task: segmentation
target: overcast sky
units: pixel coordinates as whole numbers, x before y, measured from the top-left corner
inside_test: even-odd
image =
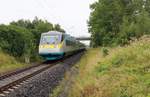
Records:
[[[3,23],[7,24],[12,21],[20,19],[28,19],[33,20],[35,16],[39,17],[40,18],[48,20],[48,21],[56,24],[57,23],[61,25],[67,32],[68,33],[74,36],[89,36],[89,34],[87,28],[87,21],[89,17],[90,12],[89,5],[96,1],[97,0],[0,0],[0,21],[1,25]]]

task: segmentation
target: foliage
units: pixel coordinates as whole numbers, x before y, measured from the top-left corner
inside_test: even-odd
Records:
[[[105,47],[103,47],[102,50],[103,56],[107,56],[109,52],[109,50]]]
[[[65,31],[61,28],[59,24],[54,25],[45,20],[38,19],[36,16],[35,19],[32,21],[28,20],[24,20],[22,19],[15,22],[15,21],[12,22],[8,25],[0,25],[0,48],[5,52],[9,54],[22,60],[26,62],[30,62],[30,58],[31,59],[32,59],[31,61],[34,61],[38,59],[38,47],[40,39],[41,33],[46,32],[53,30],[59,31],[64,33]]]
[[[1,50],[0,53],[0,74],[6,72],[20,68],[22,68],[26,66],[30,66],[26,64],[26,65],[18,62],[18,61],[15,60],[15,58],[7,54],[2,52]]]
[[[118,47],[110,49],[109,50],[109,55],[103,57],[103,55],[99,56],[99,54],[93,52],[99,52],[99,49],[95,49],[89,50],[87,54],[85,55],[89,58],[85,59],[85,56],[84,56],[78,64],[79,64],[79,73],[77,77],[76,79],[75,77],[74,83],[72,87],[72,89],[70,89],[70,96],[68,97],[149,97],[150,89],[150,59],[150,51],[149,53],[150,47],[150,38],[140,38],[140,41],[138,41],[131,43],[131,45],[124,47]],[[86,63],[86,61],[91,62],[92,58],[96,60],[92,63]],[[99,58],[99,62],[97,62],[97,58],[98,60]],[[83,64],[83,60],[85,61]],[[95,62],[97,63],[95,66]]]
[[[88,49],[86,53],[82,56],[81,60],[75,65],[78,69],[78,74],[75,78],[74,76],[73,85],[70,87],[72,87],[69,91],[69,96],[67,97],[90,97],[92,96],[87,96],[96,92],[93,92],[97,89],[93,88],[96,86],[93,84],[95,81],[95,79],[93,75],[93,68],[94,70],[96,65],[97,67],[97,62],[100,60],[101,56],[99,50],[99,48],[91,48],[93,49]],[[82,95],[84,91],[85,88],[85,92],[88,94],[86,95]]]
[[[33,38],[31,33],[27,30],[23,28],[15,26],[9,25],[11,26],[7,26],[1,25],[0,28],[1,29],[0,32],[0,41],[1,41],[0,45],[2,49],[11,55],[16,56],[14,57],[19,57],[26,53],[30,53],[30,51],[32,47],[32,38]]]
[[[92,35],[92,41],[91,45],[94,47],[99,46],[108,46],[119,45],[117,44],[123,45],[128,44],[128,42],[134,38],[138,38],[145,34],[150,34],[150,10],[150,1],[148,0],[99,0],[90,6],[92,11],[90,15],[89,21],[88,23],[89,27],[89,31]]]

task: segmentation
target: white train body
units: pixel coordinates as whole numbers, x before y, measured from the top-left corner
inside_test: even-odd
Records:
[[[39,50],[39,54],[45,58],[47,59],[45,60],[54,60],[59,59],[63,57],[74,53],[75,52],[82,50],[86,49],[85,48],[84,44],[83,44],[78,41],[73,37],[67,34],[55,31],[49,31],[51,32],[43,33],[42,33],[40,41]]]

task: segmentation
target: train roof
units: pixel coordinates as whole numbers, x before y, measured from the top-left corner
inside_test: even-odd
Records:
[[[50,31],[48,32],[42,33],[42,35],[53,34],[51,35],[55,34],[62,35],[66,35],[73,39],[74,38],[74,39],[76,38],[72,36],[68,34],[56,31]]]
[[[64,34],[62,32],[54,31],[50,31],[48,32],[42,33],[42,35],[49,34]]]

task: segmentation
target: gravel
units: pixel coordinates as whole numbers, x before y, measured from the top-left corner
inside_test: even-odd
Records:
[[[78,53],[80,54],[75,55],[72,57],[67,59],[62,63],[56,65],[37,75],[31,78],[25,82],[21,85],[15,87],[13,88],[16,88],[9,91],[10,92],[6,91],[5,96],[2,94],[0,94],[0,97],[49,97],[49,94],[51,94],[53,90],[59,83],[64,76],[65,72],[71,68],[73,64],[75,64],[80,58],[82,54],[83,53]]]
[[[11,76],[7,78],[0,80],[0,87],[4,86],[8,84],[21,78],[28,75],[33,73],[34,72],[39,70],[47,66],[48,65],[42,65],[37,67],[36,67],[25,71],[21,73],[17,74],[13,76]]]

